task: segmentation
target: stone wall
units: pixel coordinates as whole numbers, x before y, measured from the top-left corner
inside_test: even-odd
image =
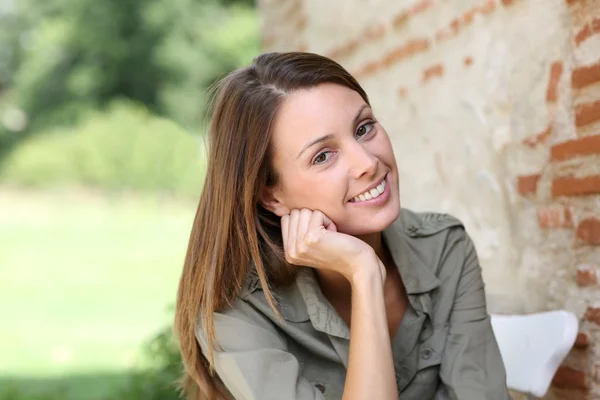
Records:
[[[448,212],[462,219],[476,244],[484,273],[491,312],[526,312],[563,308],[573,311],[581,318],[581,330],[577,344],[555,378],[551,399],[600,399],[600,292],[597,287],[600,264],[600,0],[259,0],[266,51],[303,50],[330,56],[350,70],[367,90],[376,114],[391,136],[399,163],[402,205],[413,209]]]

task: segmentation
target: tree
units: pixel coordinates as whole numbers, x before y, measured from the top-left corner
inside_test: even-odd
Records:
[[[206,88],[218,77],[247,62],[259,51],[257,18],[251,1],[247,0],[112,0],[47,0],[41,4],[32,0],[20,0],[13,11],[0,15],[0,24],[9,28],[0,37],[0,48],[11,49],[0,55],[0,115],[10,107],[24,111],[29,123],[20,134],[0,128],[0,158],[26,137],[52,126],[74,124],[88,109],[105,107],[113,98],[124,97],[143,103],[153,112],[172,118],[187,127],[197,127],[202,116]]]

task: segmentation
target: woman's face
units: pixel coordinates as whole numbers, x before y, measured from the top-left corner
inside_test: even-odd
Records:
[[[398,217],[400,204],[397,167],[389,138],[383,127],[377,122],[371,109],[358,93],[344,86],[326,83],[310,89],[294,92],[283,103],[276,115],[272,140],[274,167],[280,177],[278,183],[270,192],[270,202],[262,202],[279,216],[287,215],[292,209],[306,208],[321,211],[335,223],[338,231],[354,235],[363,235],[381,231],[387,227]]]

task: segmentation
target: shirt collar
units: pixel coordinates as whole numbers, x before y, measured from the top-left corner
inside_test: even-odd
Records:
[[[438,287],[441,283],[429,266],[424,262],[410,241],[409,236],[418,236],[420,221],[411,214],[401,212],[400,217],[389,227],[383,232],[383,236],[401,276],[406,290],[409,295],[413,295],[426,293]],[[334,336],[349,339],[350,335],[350,330],[321,291],[312,268],[302,267],[299,272],[295,283],[306,307],[307,312],[313,326],[318,330]],[[415,299],[410,303],[418,310],[428,312],[430,307],[421,303],[427,303],[427,299],[423,299],[419,302]]]
[[[335,309],[323,294],[317,281],[313,269],[308,267],[303,267],[299,272],[296,279],[296,283],[307,310],[308,315],[313,326],[317,330],[335,336],[346,339],[350,339],[350,330],[346,324],[336,311]]]
[[[420,222],[412,213],[406,213],[401,210],[401,215],[394,223],[383,232],[383,236],[394,261],[400,273],[403,283],[408,294],[418,294],[428,292],[438,287],[441,283],[429,266],[423,261],[415,247],[411,242],[409,236],[419,236]]]

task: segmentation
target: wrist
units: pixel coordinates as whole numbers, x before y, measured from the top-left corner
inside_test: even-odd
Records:
[[[353,288],[357,285],[366,284],[373,282],[381,282],[382,279],[377,256],[374,251],[366,251],[355,259],[348,270],[349,272],[346,277]]]

